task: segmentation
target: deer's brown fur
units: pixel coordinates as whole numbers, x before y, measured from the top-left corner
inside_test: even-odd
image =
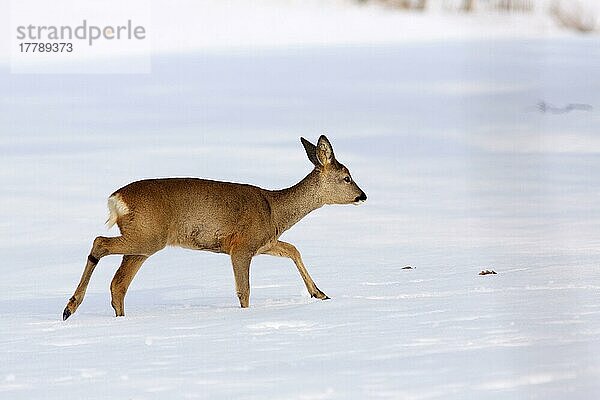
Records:
[[[241,307],[249,307],[249,269],[252,256],[264,254],[290,258],[295,264],[311,296],[321,299],[329,298],[316,286],[305,267],[298,251],[293,245],[279,240],[280,235],[310,212],[326,204],[350,204],[366,200],[366,196],[351,178],[348,169],[336,160],[330,143],[325,136],[320,136],[317,147],[301,137],[307,155],[316,168],[297,184],[287,189],[272,191],[250,185],[191,178],[150,179],[134,182],[114,192],[109,198],[109,226],[116,223],[122,235],[116,237],[96,237],[79,284],[64,310],[63,320],[73,314],[83,300],[90,277],[99,260],[106,255],[123,254],[123,260],[111,283],[112,305],[117,316],[124,316],[124,298],[130,283],[146,259],[168,245],[229,254],[233,267],[237,294]]]

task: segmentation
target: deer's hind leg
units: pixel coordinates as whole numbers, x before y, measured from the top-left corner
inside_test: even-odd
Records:
[[[73,295],[69,300],[63,312],[63,320],[69,318],[77,309],[83,300],[89,281],[94,270],[100,259],[105,256],[114,254],[133,255],[141,255],[147,257],[165,247],[166,243],[166,239],[160,238],[143,238],[135,236],[103,237],[100,236],[95,239],[80,281]]]
[[[124,255],[122,261],[121,265],[114,275],[110,286],[112,299],[111,303],[117,317],[124,316],[124,299],[130,284],[144,262],[149,257],[138,255]]]

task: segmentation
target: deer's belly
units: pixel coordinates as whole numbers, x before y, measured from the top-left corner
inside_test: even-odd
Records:
[[[204,250],[219,253],[227,252],[223,248],[222,244],[223,240],[223,234],[218,230],[200,225],[196,225],[179,231],[169,241],[171,245],[196,250]]]

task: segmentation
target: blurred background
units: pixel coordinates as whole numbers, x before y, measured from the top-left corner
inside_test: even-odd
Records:
[[[597,243],[593,235],[582,235],[595,229],[596,155],[600,149],[598,136],[597,1],[348,1],[226,1],[151,3],[151,74],[17,74],[3,67],[0,118],[2,137],[5,228],[0,234],[8,252],[35,239],[60,247],[72,240],[79,249],[91,239],[75,233],[58,241],[48,226],[77,225],[72,232],[94,232],[104,219],[103,198],[131,180],[157,176],[187,175],[248,182],[275,189],[298,181],[309,168],[299,144],[299,135],[315,140],[322,132],[330,136],[338,153],[370,195],[369,207],[360,211],[341,209],[328,212],[354,215],[379,233],[386,232],[393,255],[430,258],[433,245],[446,259],[462,255],[461,262],[481,256],[474,245],[485,246],[486,262],[504,260],[517,252],[512,245],[541,258],[577,257],[582,247]],[[28,215],[41,223],[23,226],[11,211],[29,205]],[[438,250],[438,244],[448,241],[456,251]]]

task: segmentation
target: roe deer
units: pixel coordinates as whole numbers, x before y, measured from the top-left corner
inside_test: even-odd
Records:
[[[328,298],[314,283],[304,265],[299,252],[293,245],[279,240],[280,235],[312,211],[326,204],[346,204],[363,202],[368,198],[352,179],[347,168],[336,160],[331,144],[326,137],[321,135],[316,146],[305,139],[301,141],[314,168],[305,178],[295,185],[286,189],[271,191],[250,185],[190,178],[151,179],[134,182],[114,192],[108,199],[109,217],[107,223],[109,227],[117,223],[121,233],[118,237],[99,237],[95,239],[79,284],[63,311],[63,321],[70,317],[82,302],[93,270],[103,256],[122,253],[123,259],[111,282],[112,305],[117,316],[124,316],[124,298],[129,285],[146,259],[168,245],[229,254],[232,262],[237,294],[241,307],[249,307],[249,267],[253,256],[263,254],[290,258],[295,264],[311,296],[324,300]]]

